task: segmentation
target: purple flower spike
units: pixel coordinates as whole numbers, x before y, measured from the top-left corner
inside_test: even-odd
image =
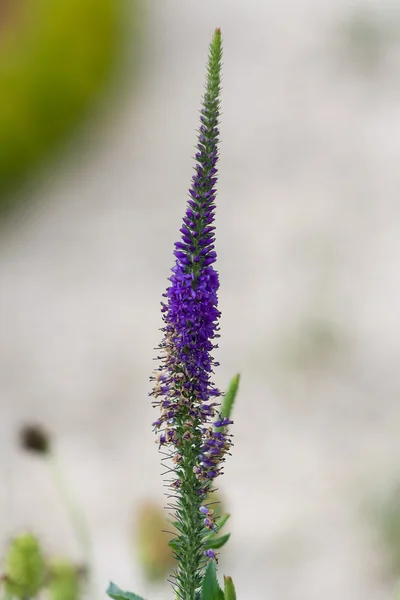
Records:
[[[165,301],[162,305],[164,339],[159,346],[161,365],[154,379],[155,383],[152,393],[155,400],[152,404],[161,408],[161,415],[153,424],[155,428],[164,432],[160,439],[160,444],[173,446],[183,457],[190,446],[199,449],[191,456],[192,462],[190,472],[195,474],[199,489],[203,487],[206,479],[211,490],[212,479],[222,472],[216,467],[230,447],[230,438],[227,434],[218,440],[210,422],[215,415],[218,404],[215,400],[221,394],[210,378],[216,365],[211,352],[217,347],[219,310],[217,306],[218,300],[219,276],[212,264],[216,261],[214,220],[217,174],[219,124],[220,59],[221,55],[220,34],[217,30],[211,49],[207,86],[203,104],[196,157],[195,174],[192,178],[187,207],[180,230],[181,239],[175,243],[174,255],[176,260],[170,278],[170,284],[164,295]],[[233,422],[221,417],[214,423],[214,427],[224,427]]]
[[[215,559],[214,551],[205,549],[205,535],[216,528],[212,509],[207,508],[208,496],[213,490],[213,480],[222,473],[220,465],[231,445],[231,438],[224,427],[232,422],[219,417],[217,399],[221,394],[212,381],[213,370],[218,364],[212,356],[219,334],[219,317],[218,302],[219,276],[213,265],[216,261],[214,216],[215,210],[219,134],[220,72],[222,51],[220,30],[216,30],[210,49],[206,90],[203,99],[195,169],[195,174],[192,178],[186,210],[180,230],[180,238],[175,244],[173,252],[175,259],[162,305],[163,339],[159,347],[160,366],[153,380],[153,405],[159,407],[161,414],[153,425],[160,433],[159,442],[166,460],[170,459],[172,476],[169,480],[170,497],[177,499],[171,506],[180,534],[174,547],[178,562],[178,569],[175,576],[176,596],[185,600],[194,600],[199,597],[204,569],[204,556]],[[214,429],[218,426],[212,422],[216,414],[224,430],[220,433]]]

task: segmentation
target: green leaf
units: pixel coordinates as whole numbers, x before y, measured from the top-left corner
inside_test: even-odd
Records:
[[[234,585],[231,577],[228,576],[224,576],[224,584],[225,600],[236,600],[236,593]]]
[[[232,413],[233,408],[236,396],[238,392],[240,379],[240,374],[236,374],[231,380],[227,391],[223,399],[221,410],[221,414],[223,418],[230,418]],[[221,428],[217,428],[218,431]]]
[[[202,600],[224,600],[224,594],[219,585],[216,574],[216,569],[214,561],[210,561],[207,568],[203,582],[202,589]]]
[[[214,536],[206,540],[204,544],[205,549],[218,549],[222,547],[226,544],[229,539],[231,534],[230,533],[220,536]]]
[[[180,549],[180,544],[178,540],[176,539],[171,539],[168,543],[169,546],[176,552],[178,552]]]
[[[144,600],[143,598],[132,592],[124,591],[120,589],[117,585],[112,582],[110,582],[109,586],[106,592],[108,596],[114,600]]]
[[[220,516],[222,517],[217,517],[216,522],[219,531],[223,526],[224,526],[230,517],[230,513]]]

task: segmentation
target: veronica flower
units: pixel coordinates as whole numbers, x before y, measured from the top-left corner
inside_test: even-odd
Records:
[[[221,394],[212,381],[213,367],[218,366],[210,353],[217,347],[219,310],[217,294],[219,286],[218,274],[213,265],[216,261],[214,216],[216,192],[219,133],[220,81],[222,47],[220,30],[217,28],[210,46],[207,79],[200,115],[195,171],[192,179],[186,211],[180,231],[180,240],[175,243],[175,260],[162,308],[164,325],[162,329],[164,336],[159,348],[160,366],[154,377],[153,403],[162,412],[153,425],[158,434],[159,447],[169,462],[169,496],[174,501],[168,506],[174,511],[174,520],[179,533],[173,545],[178,561],[174,584],[177,596],[183,600],[197,600],[207,562],[216,558],[215,553],[207,548],[206,537],[217,528],[209,499],[214,479],[222,473],[222,464],[231,446],[231,437],[226,428],[232,421],[220,414],[218,398]]]
[[[227,428],[232,423],[230,417],[238,390],[240,377],[239,373],[232,379],[221,406],[218,399],[221,394],[212,381],[213,367],[217,366],[211,353],[217,346],[219,313],[217,294],[219,286],[218,274],[213,266],[216,260],[214,226],[219,134],[218,124],[220,103],[221,33],[217,28],[210,45],[207,78],[200,116],[195,171],[189,192],[189,200],[180,230],[181,238],[175,245],[175,262],[162,306],[164,336],[159,348],[159,367],[152,379],[154,383],[152,393],[154,406],[160,408],[160,415],[153,424],[158,436],[159,449],[168,463],[168,506],[178,533],[177,537],[169,542],[179,563],[172,582],[176,600],[236,600],[236,592],[231,577],[224,577],[224,591],[220,588],[216,574],[217,550],[228,541],[230,534],[215,535],[229,518],[229,514],[217,515],[210,500],[214,481],[222,472],[222,465],[232,444]],[[122,590],[111,581],[106,594],[113,600],[143,600],[139,595]]]

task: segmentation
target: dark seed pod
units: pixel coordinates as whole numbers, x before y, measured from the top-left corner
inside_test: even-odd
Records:
[[[48,434],[40,425],[29,424],[22,427],[19,433],[20,444],[23,449],[28,451],[40,454],[46,454],[50,453],[51,446],[50,443],[50,438]]]

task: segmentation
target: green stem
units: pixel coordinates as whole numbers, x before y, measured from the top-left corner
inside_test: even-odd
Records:
[[[50,452],[47,456],[49,466],[54,482],[63,501],[66,509],[71,526],[77,539],[88,570],[89,593],[88,596],[94,600],[96,596],[96,592],[94,584],[93,569],[94,562],[93,557],[93,547],[89,528],[86,517],[74,495],[67,481],[60,463],[55,455]]]
[[[199,483],[193,471],[197,463],[201,441],[201,435],[197,427],[193,427],[194,437],[191,441],[185,441],[182,437],[184,430],[183,423],[189,415],[182,415],[182,423],[177,429],[178,435],[182,441],[182,454],[183,458],[181,472],[182,484],[179,494],[180,498],[178,511],[181,528],[181,533],[179,537],[181,550],[178,564],[177,581],[181,595],[184,600],[196,600],[198,591],[201,584],[201,562],[202,532],[200,507],[203,499],[196,493]]]

